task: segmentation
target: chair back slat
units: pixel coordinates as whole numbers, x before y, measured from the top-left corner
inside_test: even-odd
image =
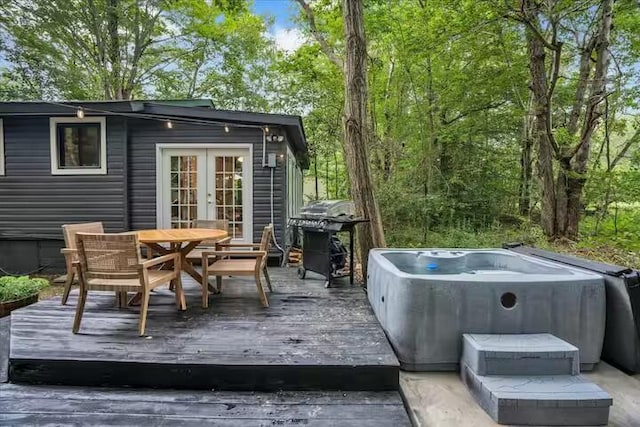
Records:
[[[115,279],[138,278],[141,259],[139,242],[137,233],[110,234],[90,233],[77,232],[75,236],[80,264],[83,272],[88,280],[92,278]]]
[[[75,234],[79,232],[88,233],[104,233],[104,230],[102,222],[91,222],[89,223],[66,224],[62,226],[65,244],[65,247],[69,249],[77,249],[76,243]]]
[[[273,224],[268,224],[270,225],[264,227],[260,243],[260,250],[263,251],[267,252],[269,248],[271,242],[273,231]]]
[[[225,219],[207,220],[197,219],[192,222],[192,228],[199,228],[212,229],[223,230],[227,232],[229,231],[229,221]],[[200,246],[206,246],[213,247],[218,241],[210,241],[206,240],[202,242]]]

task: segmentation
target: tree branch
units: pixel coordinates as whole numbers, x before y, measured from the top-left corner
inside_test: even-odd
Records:
[[[551,45],[558,47],[553,52],[552,73],[551,71],[550,83],[547,94],[547,98],[551,100],[556,86],[559,78],[559,72],[561,64],[561,55],[563,43],[557,41],[557,22],[552,20],[552,38]]]
[[[456,116],[450,119],[442,119],[441,122],[444,125],[448,125],[453,123],[469,115],[474,113],[488,110],[499,107],[507,103],[504,101],[500,101],[502,102],[492,103],[479,107],[460,113]]]
[[[607,169],[608,173],[609,172],[614,169],[617,164],[622,160],[628,151],[632,146],[636,144],[640,144],[640,126],[636,131],[634,135],[627,140],[620,151],[615,157]]]
[[[336,54],[334,50],[328,43],[325,37],[317,28],[313,11],[308,3],[304,0],[296,0],[304,11],[312,34],[320,46],[324,54],[338,67],[342,70],[344,70],[344,61]]]

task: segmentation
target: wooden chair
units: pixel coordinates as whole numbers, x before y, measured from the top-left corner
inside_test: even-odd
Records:
[[[204,308],[208,308],[208,276],[216,276],[216,284],[218,292],[222,292],[222,276],[254,276],[256,283],[260,300],[264,308],[269,306],[268,300],[261,282],[261,273],[263,273],[267,282],[270,291],[272,291],[271,282],[267,270],[267,256],[274,226],[270,224],[264,228],[260,244],[236,243],[223,243],[216,245],[223,250],[203,251],[202,256],[203,281],[202,286],[202,304]],[[248,248],[253,250],[229,250],[229,248]],[[212,257],[214,262],[210,264]]]
[[[202,260],[202,252],[206,250],[209,251],[218,249],[216,245],[223,243],[227,243],[231,241],[231,236],[217,241],[204,241],[187,255],[188,260],[193,263],[194,261],[199,262]],[[219,219],[221,220],[194,220],[192,223],[192,228],[198,228],[215,229],[229,231],[229,220]]]
[[[67,272],[63,295],[61,301],[62,305],[66,305],[73,282],[78,275],[77,269],[75,264],[78,260],[77,255],[75,234],[79,232],[90,233],[104,233],[103,225],[102,222],[90,222],[92,223],[69,224],[62,225],[65,244],[65,248],[60,251],[65,256],[66,270]]]
[[[179,310],[186,310],[186,303],[181,283],[180,254],[176,253],[167,254],[147,261],[142,261],[138,237],[136,233],[106,234],[76,233],[76,239],[80,287],[80,291],[73,328],[73,334],[79,330],[88,290],[113,291],[121,295],[131,291],[141,293],[140,317],[138,331],[140,336],[144,335],[149,299],[151,290],[161,285],[171,283],[175,288],[176,303]],[[173,262],[173,270],[156,270],[151,267],[168,262]]]

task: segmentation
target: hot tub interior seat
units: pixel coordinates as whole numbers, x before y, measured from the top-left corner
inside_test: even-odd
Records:
[[[509,253],[501,253],[493,251],[480,251],[472,252],[452,250],[432,250],[430,251],[406,251],[385,253],[382,255],[401,271],[411,274],[474,274],[490,272],[496,274],[501,272],[527,274],[564,275],[571,273],[564,268],[540,264]]]

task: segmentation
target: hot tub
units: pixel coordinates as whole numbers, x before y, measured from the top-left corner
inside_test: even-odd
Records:
[[[604,279],[597,274],[499,249],[473,250],[439,249],[374,249],[369,254],[367,291],[369,300],[401,363],[402,369],[416,371],[441,370],[458,370],[463,333],[502,334],[550,333],[580,348],[581,370],[590,370],[599,362],[605,330],[605,294]]]

